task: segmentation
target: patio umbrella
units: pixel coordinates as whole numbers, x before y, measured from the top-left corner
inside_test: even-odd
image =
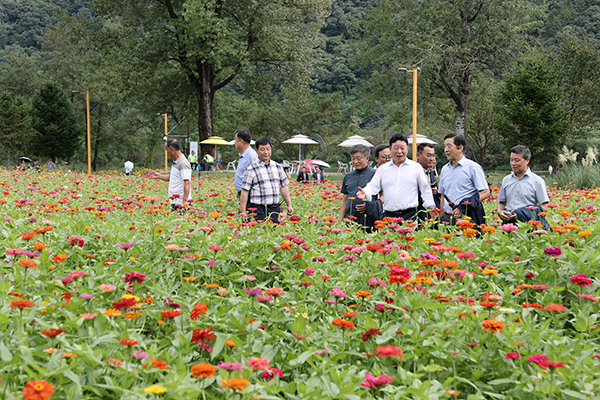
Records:
[[[338,146],[343,147],[351,147],[358,144],[364,145],[368,147],[374,147],[373,144],[372,144],[362,137],[357,135],[355,135],[350,137],[338,145]]]
[[[20,157],[19,160],[19,161],[32,162],[32,160],[30,158],[26,157],[22,156],[24,157]]]
[[[300,135],[296,135],[291,138],[284,141],[281,143],[290,144],[299,144],[299,155],[298,160],[301,161],[301,149],[303,144],[319,144],[318,142],[311,139],[307,136],[298,134]]]
[[[434,144],[439,144],[423,135],[419,134],[417,134],[417,144],[425,143]],[[410,144],[414,141],[413,140],[412,135],[411,135],[407,137],[409,145]]]
[[[325,168],[331,168],[330,164],[321,160],[312,160],[311,162],[312,164],[321,166]]]

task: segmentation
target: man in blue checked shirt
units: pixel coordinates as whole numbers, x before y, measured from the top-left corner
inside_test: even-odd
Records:
[[[251,211],[255,214],[254,218],[258,221],[264,221],[268,218],[274,223],[279,223],[280,205],[280,193],[287,205],[287,212],[283,211],[281,220],[285,219],[286,215],[294,213],[289,190],[289,180],[282,166],[276,162],[271,160],[271,141],[267,138],[261,138],[256,141],[256,147],[258,156],[258,160],[249,166],[246,170],[243,177],[240,198],[240,212],[244,219],[247,215],[247,211]]]

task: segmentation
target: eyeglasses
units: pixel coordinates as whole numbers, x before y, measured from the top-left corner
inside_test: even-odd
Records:
[[[382,155],[377,158],[379,158],[383,160],[391,160],[392,158],[392,156],[390,155]]]

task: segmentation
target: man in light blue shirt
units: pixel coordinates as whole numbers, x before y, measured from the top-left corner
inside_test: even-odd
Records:
[[[246,129],[238,129],[235,134],[235,147],[239,154],[239,160],[234,180],[234,186],[239,198],[242,188],[242,182],[244,174],[248,167],[258,160],[258,156],[255,150],[251,146],[251,133]]]
[[[443,222],[453,223],[466,214],[476,225],[485,224],[485,214],[482,203],[491,194],[482,168],[480,165],[464,156],[466,141],[464,137],[455,133],[449,133],[444,140],[444,150],[449,162],[443,167],[441,172],[438,192],[442,195],[440,205],[444,212],[441,218]]]
[[[525,146],[516,146],[510,149],[510,164],[513,172],[503,179],[501,188],[498,199],[498,216],[506,223],[519,221],[526,222],[530,220],[536,220],[541,222],[547,228],[547,223],[544,217],[537,214],[547,211],[547,207],[549,200],[545,181],[540,177],[531,171],[528,166],[531,156],[530,150]]]

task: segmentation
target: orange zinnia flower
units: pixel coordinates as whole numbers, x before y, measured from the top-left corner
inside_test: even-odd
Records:
[[[33,232],[26,232],[21,235],[22,240],[29,240],[36,236],[35,235]]]
[[[167,362],[165,361],[152,359],[151,364],[152,365],[156,368],[164,370],[167,370]]]
[[[27,382],[25,388],[22,390],[24,398],[27,400],[42,400],[50,397],[53,395],[54,389],[52,384],[46,381],[40,380],[36,380]]]
[[[551,303],[544,307],[544,310],[551,312],[561,313],[567,311],[567,309],[564,305]]]
[[[161,318],[173,318],[181,315],[182,314],[180,311],[176,310],[166,310],[161,312]]]
[[[332,322],[333,325],[339,327],[345,327],[348,329],[353,329],[355,326],[355,324],[345,319],[337,318],[338,319],[334,319]]]
[[[209,378],[215,375],[215,367],[212,365],[208,363],[202,363],[192,366],[191,371],[191,375],[196,378]]]
[[[353,317],[357,316],[360,314],[357,312],[351,311],[347,311],[342,313],[342,316],[350,318]]]
[[[495,320],[485,320],[482,322],[482,326],[484,330],[488,330],[493,333],[498,332],[503,332],[504,327],[505,325],[503,322]]]
[[[23,267],[28,268],[34,269],[37,268],[37,264],[36,263],[33,259],[29,259],[23,258],[24,259],[20,259],[17,264]]]
[[[39,333],[48,337],[50,337],[52,338],[57,336],[65,332],[65,329],[47,329],[49,330],[45,330],[39,331]]]
[[[459,263],[455,260],[444,259],[442,262],[441,266],[444,268],[451,269],[456,269],[459,267]]]
[[[208,310],[208,308],[206,304],[202,302],[193,307],[192,311],[190,313],[190,317],[193,321],[197,321],[204,315],[205,315]]]
[[[37,251],[42,251],[43,249],[48,247],[48,245],[42,242],[36,241],[33,246]]]
[[[372,294],[368,291],[362,290],[357,292],[354,294],[358,297],[363,297],[368,298],[372,296]]]
[[[223,379],[221,382],[221,387],[225,387],[229,389],[242,390],[247,386],[249,385],[249,383],[246,379],[242,378],[234,378],[230,379]]]
[[[132,339],[127,339],[123,338],[122,340],[121,338],[120,344],[124,346],[134,346],[138,344],[139,344],[139,342]]]
[[[35,306],[35,303],[30,300],[12,300],[9,306],[11,308],[17,308],[23,309],[27,307],[31,307]]]

